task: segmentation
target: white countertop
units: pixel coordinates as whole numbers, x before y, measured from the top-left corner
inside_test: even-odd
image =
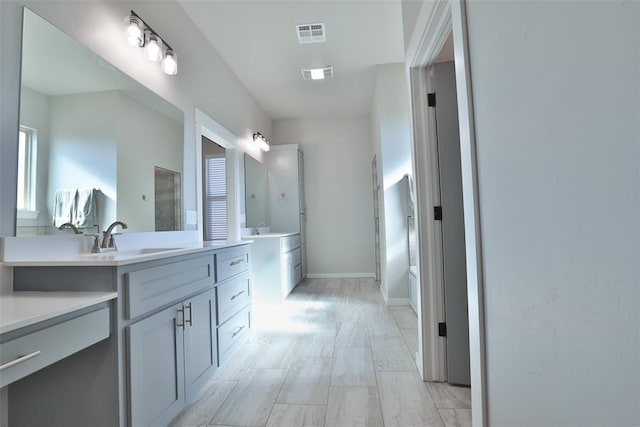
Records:
[[[117,298],[117,292],[14,292],[0,295],[0,334],[8,332],[78,310],[106,301]]]
[[[223,242],[169,243],[165,245],[155,245],[137,249],[121,250],[113,252],[99,253],[57,253],[53,251],[47,254],[38,254],[34,256],[23,254],[18,257],[8,257],[2,263],[7,266],[120,266],[170,257],[248,244],[248,241],[227,241]]]

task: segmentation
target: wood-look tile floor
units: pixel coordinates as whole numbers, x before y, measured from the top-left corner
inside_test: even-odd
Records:
[[[471,425],[470,389],[439,383],[423,383],[414,364],[418,345],[417,318],[410,307],[386,307],[375,282],[371,279],[309,279],[296,288],[283,304],[275,309],[256,307],[262,317],[255,318],[253,336],[214,376],[197,401],[191,405],[173,422],[172,426],[321,427],[378,426],[391,427],[463,427]]]

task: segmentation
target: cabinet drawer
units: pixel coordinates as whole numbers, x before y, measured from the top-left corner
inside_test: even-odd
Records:
[[[217,324],[219,325],[223,323],[242,308],[251,303],[250,284],[249,275],[246,273],[238,277],[219,285],[216,289],[217,313]]]
[[[221,366],[245,340],[247,338],[250,327],[251,317],[250,307],[246,307],[222,325],[218,327],[217,331],[218,335],[218,361]]]
[[[200,290],[213,285],[213,255],[208,255],[202,257],[181,261],[128,273],[125,274],[126,307],[126,319],[132,319],[156,308],[182,299]]]
[[[216,254],[216,282],[221,282],[227,279],[243,272],[248,271],[248,248],[247,244],[242,246],[236,247],[219,251]]]
[[[281,252],[287,252],[298,247],[300,247],[300,235],[298,234],[297,234],[289,236],[281,237]]]
[[[107,306],[100,309],[33,332],[2,344],[0,348],[0,388],[12,383],[32,373],[96,343],[110,336],[110,310]]]

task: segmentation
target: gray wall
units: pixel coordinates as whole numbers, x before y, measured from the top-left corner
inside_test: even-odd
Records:
[[[312,275],[351,274],[364,274],[373,275],[375,270],[373,246],[373,209],[371,163],[372,156],[370,122],[367,118],[331,119],[317,119],[278,121],[274,122],[275,140],[280,144],[300,144],[304,153],[305,187],[307,214],[307,247],[308,273]]]
[[[476,126],[485,302],[489,421],[492,426],[621,426],[640,425],[640,288],[639,255],[640,229],[639,124],[640,112],[640,4],[636,2],[472,2],[468,4],[470,55]]]

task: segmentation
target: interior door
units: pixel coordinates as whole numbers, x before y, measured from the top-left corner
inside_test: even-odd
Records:
[[[470,385],[469,330],[466,273],[466,259],[460,155],[460,147],[454,62],[448,62],[434,65],[434,76],[436,92],[436,119],[439,171],[442,214],[442,231],[444,275],[447,367],[448,383]]]

